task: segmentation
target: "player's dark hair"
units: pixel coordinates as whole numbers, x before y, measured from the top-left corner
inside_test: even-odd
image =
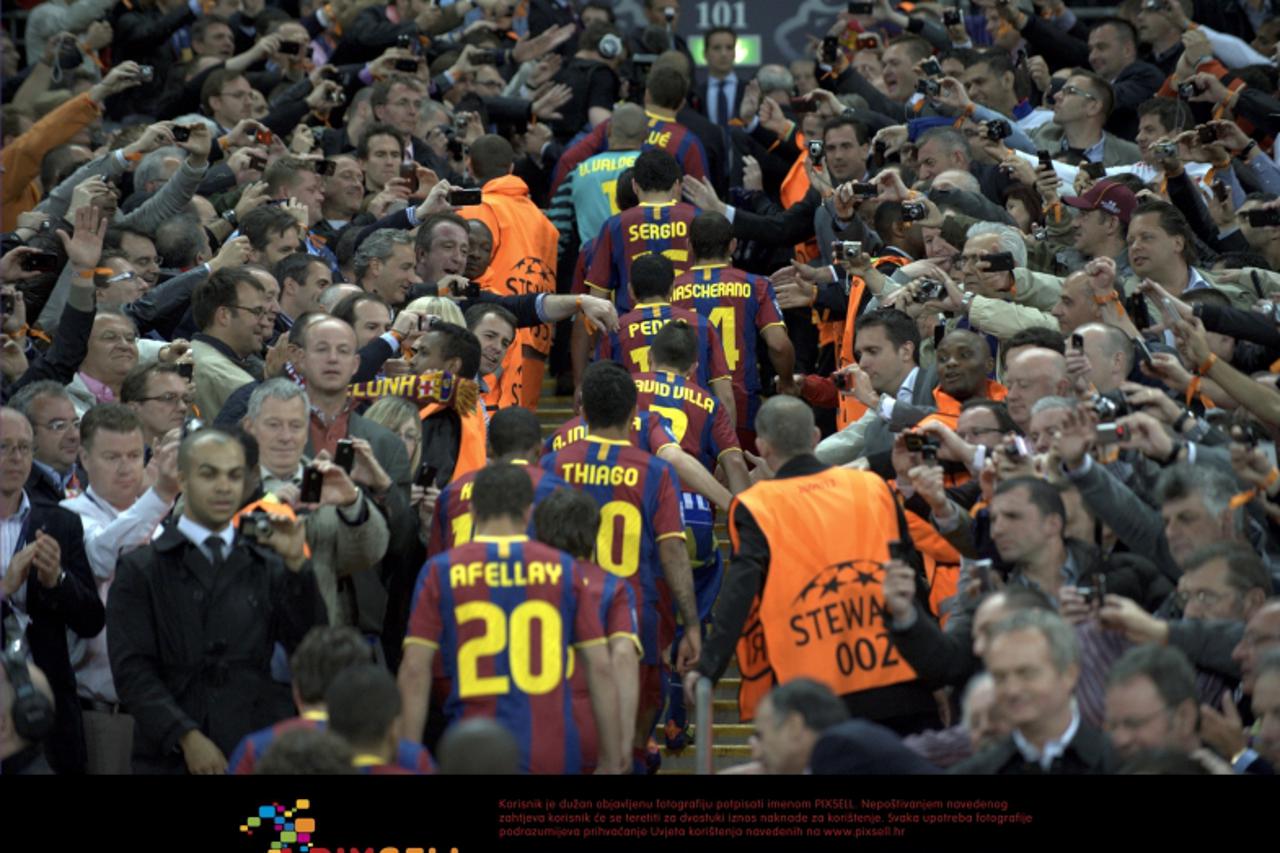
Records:
[[[589,428],[594,430],[628,426],[636,405],[637,393],[634,381],[625,368],[613,361],[597,361],[588,366],[584,373],[582,387],[582,411]]]
[[[492,519],[511,518],[522,518],[533,501],[533,486],[528,474],[523,467],[505,463],[495,463],[481,469],[474,480],[472,494],[472,513],[476,523]]]
[[[664,325],[654,337],[652,345],[652,363],[655,367],[660,365],[683,373],[692,368],[697,359],[697,333],[684,319],[676,319]]]
[[[593,558],[599,526],[599,510],[597,504],[586,494],[575,489],[560,488],[536,505],[533,519],[537,537],[541,542],[566,552],[578,559],[589,560]]]
[[[648,254],[638,258],[632,263],[630,284],[637,301],[643,301],[654,298],[664,298],[670,294],[674,281],[674,269],[670,260],[661,254]]]
[[[501,409],[490,417],[488,432],[488,439],[494,459],[514,454],[523,455],[540,447],[542,438],[540,425],[536,415],[522,407],[515,406]]]

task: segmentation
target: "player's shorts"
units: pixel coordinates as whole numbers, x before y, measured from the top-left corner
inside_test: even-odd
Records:
[[[709,618],[712,607],[719,591],[723,575],[723,562],[715,532],[715,509],[705,497],[697,493],[683,492],[681,498],[684,517],[686,525],[685,532],[693,578],[699,618],[704,622]]]

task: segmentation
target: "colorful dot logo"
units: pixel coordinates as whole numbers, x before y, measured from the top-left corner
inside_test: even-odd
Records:
[[[316,825],[315,818],[294,816],[310,808],[310,800],[298,799],[291,808],[279,803],[259,806],[254,815],[247,818],[239,827],[240,832],[252,837],[261,832],[264,836],[276,838],[270,842],[266,853],[308,853],[312,847],[312,838]]]

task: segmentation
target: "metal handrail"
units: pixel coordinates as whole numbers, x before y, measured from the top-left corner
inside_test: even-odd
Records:
[[[703,676],[698,679],[695,689],[695,775],[711,775],[713,771],[713,714],[714,710],[712,681],[707,677]]]

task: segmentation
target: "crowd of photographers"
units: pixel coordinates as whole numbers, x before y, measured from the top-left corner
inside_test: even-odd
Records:
[[[1280,330],[1280,91],[1276,0],[865,2],[812,22],[807,54],[785,65],[739,66],[733,29],[705,29],[691,52],[679,1],[515,0],[280,2],[273,0],[56,0],[4,19],[0,237],[0,566],[5,654],[0,743],[5,773],[432,771],[652,772],[655,720],[673,751],[690,742],[685,685],[722,677],[737,644],[742,720],[754,722],[752,772],[1269,773],[1280,758]],[[877,563],[871,617],[891,646],[866,672],[788,678],[767,587],[794,570],[765,525],[743,539],[738,515],[760,483],[835,469],[869,472],[890,490],[904,535]],[[453,550],[472,540],[532,531],[574,560],[573,579],[637,573],[630,617],[607,598],[569,613],[580,663],[571,722],[591,729],[589,755],[554,755],[566,714],[538,703],[548,671],[510,673],[523,710],[452,705],[493,685],[487,669],[468,687],[448,618],[424,613]],[[573,478],[584,433],[653,454],[652,481],[613,554],[617,494]],[[534,412],[551,385],[582,411],[544,447]],[[758,679],[746,655],[756,629],[774,668]],[[731,556],[720,566],[716,508],[730,522]],[[881,692],[895,656],[912,691]],[[828,520],[847,526],[871,510],[852,500]],[[755,630],[746,626],[753,595],[766,602]]]

